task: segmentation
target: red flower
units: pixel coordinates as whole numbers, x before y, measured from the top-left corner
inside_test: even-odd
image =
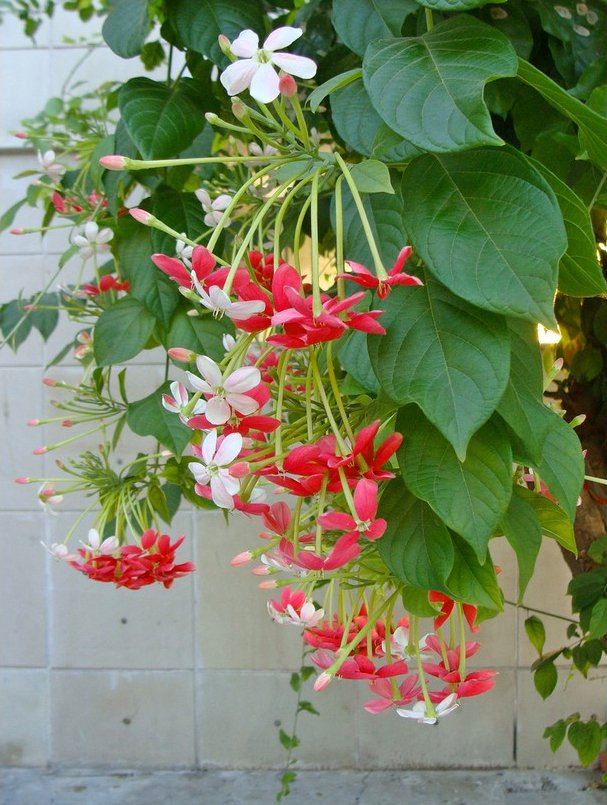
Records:
[[[318,521],[323,528],[329,530],[342,530],[348,532],[347,536],[356,535],[356,539],[363,534],[368,540],[376,540],[384,534],[388,523],[383,519],[374,519],[378,509],[377,496],[377,484],[367,479],[362,479],[357,483],[354,494],[354,506],[358,519],[354,519],[350,514],[335,511],[326,513],[318,517]]]
[[[89,296],[96,296],[104,292],[112,290],[130,292],[130,282],[127,280],[121,282],[113,274],[107,274],[102,276],[97,287],[95,284],[86,284],[82,286],[82,290]]]
[[[377,294],[380,299],[385,298],[390,292],[392,285],[423,285],[422,281],[416,277],[401,271],[412,252],[412,248],[408,246],[402,249],[394,265],[388,272],[388,278],[384,280],[380,280],[363,265],[353,261],[346,261],[356,276],[352,276],[352,274],[341,274],[337,275],[337,279],[343,279],[352,281],[368,289],[376,289]]]
[[[429,591],[428,598],[431,603],[441,603],[440,614],[434,619],[434,628],[438,629],[450,616],[455,604],[454,600],[442,593],[435,591]],[[480,627],[475,625],[475,621],[477,613],[477,608],[468,604],[463,604],[462,607],[464,615],[471,631],[474,633],[478,632]]]

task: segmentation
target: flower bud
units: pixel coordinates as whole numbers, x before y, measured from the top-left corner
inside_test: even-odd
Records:
[[[26,232],[23,228],[17,227],[18,228],[13,228],[9,230],[9,234],[16,235],[22,235]]]
[[[28,484],[31,482],[29,477],[25,476],[21,476],[15,479],[15,483],[20,484]]]
[[[211,112],[207,112],[206,114],[205,112],[205,118],[207,122],[211,125],[213,125],[217,123],[220,119],[217,114]]]
[[[126,157],[119,155],[108,155],[100,158],[99,161],[100,166],[108,170],[124,170],[126,166]]]
[[[293,77],[289,74],[285,74],[280,76],[279,81],[279,93],[285,97],[292,97],[296,95],[298,90],[297,83]]]
[[[233,57],[231,50],[231,43],[227,36],[220,34],[218,37],[218,43],[222,53],[228,57]]]
[[[230,562],[231,565],[235,567],[244,565],[248,563],[252,559],[252,555],[250,551],[244,551],[234,556]]]
[[[239,478],[245,477],[250,474],[250,465],[246,462],[238,462],[230,466],[229,473],[232,477]]]
[[[140,208],[129,208],[129,214],[136,220],[141,223],[145,225],[151,225],[156,219],[148,212]]]
[[[27,133],[23,131],[17,131],[19,132],[15,132],[14,136],[19,139],[27,139],[28,137]]]
[[[42,379],[42,383],[45,385],[49,386],[54,387],[58,385],[57,381],[51,378],[47,377],[46,377]]]
[[[44,446],[34,449],[33,451],[33,455],[41,455],[45,454],[48,450],[48,448]]]
[[[26,423],[27,426],[32,427],[37,426],[41,424],[41,421],[38,419],[28,419]]]
[[[73,426],[74,424],[73,420],[67,419],[66,419],[62,421],[61,426],[64,427],[69,428]]]
[[[197,354],[187,349],[178,347],[174,347],[167,350],[167,353],[170,358],[176,361],[186,363],[191,363],[196,360]]]
[[[268,581],[263,581],[258,584],[260,585],[258,585],[260,589],[276,589],[277,587],[277,582],[273,580],[266,580]]]
[[[257,565],[250,570],[255,575],[260,576],[269,575],[271,571],[269,567],[265,565]]]
[[[327,672],[322,672],[317,678],[314,683],[313,688],[317,693],[322,690],[328,686],[332,680],[332,678]]]
[[[232,98],[232,112],[237,119],[240,120],[244,119],[247,115],[247,110],[245,104],[238,98]]]

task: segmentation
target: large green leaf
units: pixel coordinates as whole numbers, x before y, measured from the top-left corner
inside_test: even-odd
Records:
[[[579,129],[580,144],[585,148],[590,159],[603,169],[607,169],[607,119],[574,97],[542,72],[526,61],[519,58],[518,63],[518,75],[520,79],[534,88],[542,95],[547,102],[578,125]]]
[[[555,540],[564,548],[575,554],[577,550],[572,522],[565,511],[553,501],[546,496],[521,487],[517,490],[517,494],[531,505],[535,512],[539,522],[542,534]]]
[[[572,427],[561,417],[557,413],[549,411],[553,421],[544,442],[541,461],[537,463],[529,462],[537,471],[541,479],[545,482],[553,496],[572,521],[575,516],[578,498],[581,492],[585,470],[581,446],[577,435]]]
[[[150,258],[153,252],[150,229],[142,226],[128,215],[118,220],[116,230],[116,251],[122,276],[130,282],[130,295],[143,303],[161,324],[167,327],[180,299],[176,284],[172,282],[155,267]]]
[[[483,308],[554,326],[553,300],[556,287],[558,261],[568,245],[560,210],[551,188],[523,155],[509,147],[500,150],[485,148],[448,156],[424,155],[405,168],[402,187],[405,206],[405,224],[412,243],[435,275],[456,294]]]
[[[471,545],[481,563],[485,560],[489,538],[506,511],[512,492],[512,454],[509,442],[502,429],[492,421],[487,422],[469,441],[465,462],[459,461],[452,446],[421,412],[415,405],[401,409],[395,428],[405,436],[398,454],[399,466],[406,484],[413,494],[427,502],[448,527],[460,535]]]
[[[130,296],[121,299],[101,314],[94,328],[93,342],[95,359],[98,366],[106,366],[118,364],[128,360],[143,350],[153,331],[156,321],[154,315],[138,300]]]
[[[420,37],[381,40],[368,45],[363,64],[363,76],[367,90],[378,113],[389,126],[422,150],[440,153],[457,151],[484,144],[501,145],[504,141],[494,132],[489,112],[483,98],[483,89],[486,82],[497,78],[516,75],[517,67],[516,52],[506,37],[495,29],[472,17],[457,16],[447,20]]]
[[[399,194],[376,193],[363,195],[363,205],[383,262],[386,267],[390,267],[396,260],[400,251],[407,242],[407,237],[403,225],[402,202]],[[347,260],[352,260],[369,266],[373,265],[372,259],[365,234],[352,196],[348,187],[343,186],[344,255]],[[333,197],[332,208],[332,217],[334,221],[335,210]]]
[[[362,81],[357,80],[342,87],[331,95],[331,107],[333,122],[338,133],[343,140],[359,153],[369,156],[375,153],[376,149],[381,149],[380,158],[386,162],[395,162],[408,161],[420,153],[418,149],[389,128],[374,109],[367,91]]]
[[[579,721],[575,721],[569,726],[568,735],[568,739],[570,743],[575,749],[583,766],[587,766],[598,758],[603,743],[604,737],[601,727],[598,721],[593,719],[587,722]]]
[[[185,447],[192,439],[193,431],[181,422],[177,415],[166,410],[162,404],[162,393],[170,393],[168,382],[144,398],[128,405],[127,424],[134,433],[141,436],[152,436],[179,457]]]
[[[262,35],[264,30],[264,20],[262,7],[259,0],[171,0],[166,7],[167,17],[185,48],[194,50],[217,62],[223,57],[217,41],[220,34],[235,39],[242,30],[251,29]]]
[[[427,417],[452,444],[461,461],[465,458],[467,445],[472,434],[488,420],[498,403],[508,382],[510,358],[510,342],[504,318],[474,308],[428,276],[425,286],[395,288],[385,303],[386,313],[381,317],[388,334],[381,336],[370,336],[368,340],[372,366],[383,390],[396,402],[402,405],[411,402],[417,403]]]
[[[200,203],[193,192],[181,192],[166,186],[162,186],[157,189],[152,198],[152,205],[151,212],[171,228],[193,239],[198,237],[206,227],[204,223],[204,213]],[[156,229],[151,232],[152,246],[155,252],[173,254],[175,247],[175,238]]]
[[[342,366],[362,387],[376,394],[379,392],[380,387],[370,362],[366,334],[360,331],[350,331],[339,352],[339,359]]]
[[[112,7],[102,27],[102,36],[111,50],[119,56],[126,59],[134,57],[140,53],[151,26],[148,0],[119,0]]]
[[[448,529],[434,513],[427,504],[414,497],[406,488],[399,478],[391,481],[381,498],[379,510],[379,515],[387,520],[388,526],[385,533],[378,544],[380,555],[388,567],[400,581],[425,590],[433,589],[446,591],[445,581],[453,566],[454,551]]]
[[[543,375],[536,326],[519,319],[507,319],[511,344],[510,375],[506,389],[497,407],[497,411],[512,430],[517,440],[523,443],[526,455],[532,456],[534,461],[540,462],[545,439],[552,422],[552,414],[543,402]]]
[[[205,125],[204,110],[204,101],[197,92],[195,82],[189,79],[182,79],[172,87],[168,87],[165,83],[153,81],[147,78],[139,77],[128,80],[121,88],[118,96],[121,115],[129,134],[144,159],[159,159],[174,156],[189,146]]]
[[[479,606],[495,611],[500,611],[503,607],[503,597],[497,581],[494,565],[489,554],[484,564],[480,563],[472,547],[455,534],[451,534],[455,553],[453,569],[448,579],[447,584],[451,594],[459,601]]]
[[[501,520],[500,526],[507,540],[516,554],[518,566],[518,600],[521,604],[527,586],[533,574],[537,557],[541,546],[542,532],[536,511],[528,499],[522,494],[527,490],[515,485],[508,509]]]
[[[332,11],[332,22],[334,28],[345,45],[360,56],[364,55],[367,45],[374,40],[399,35],[405,18],[410,14],[418,10],[418,3],[413,0],[358,0],[354,3],[350,0],[333,0]]]
[[[568,243],[568,247],[559,264],[558,286],[560,291],[571,296],[581,297],[592,296],[607,292],[607,284],[601,270],[597,255],[596,241],[588,209],[580,197],[566,184],[540,162],[533,161],[534,166],[539,170],[551,187],[559,204],[565,225]]]
[[[222,341],[224,333],[233,333],[233,326],[228,319],[218,320],[207,314],[196,317],[188,316],[185,310],[179,308],[173,317],[166,339],[165,345],[167,349],[173,347],[182,347],[198,353],[202,353],[218,361],[222,359],[226,353]]]

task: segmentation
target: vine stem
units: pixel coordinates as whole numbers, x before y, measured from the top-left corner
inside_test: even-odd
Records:
[[[577,621],[573,619],[566,616],[559,615],[555,613],[517,603],[510,600],[504,599],[504,603],[515,607],[519,609],[523,609],[529,612],[533,612],[557,619],[562,620],[569,623],[573,623],[577,624]]]

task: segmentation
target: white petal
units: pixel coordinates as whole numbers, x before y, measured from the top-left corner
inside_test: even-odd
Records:
[[[238,456],[242,448],[243,439],[239,433],[232,433],[225,437],[215,455],[215,463],[219,466],[227,466]]]
[[[99,533],[96,529],[93,528],[88,531],[88,545],[95,550],[99,547],[101,541]]]
[[[306,79],[312,78],[316,74],[317,66],[313,60],[299,55],[284,53],[273,53],[271,62],[287,73],[294,76]]]
[[[213,425],[221,425],[227,423],[232,413],[230,406],[226,400],[221,397],[214,397],[207,402],[205,413],[205,418]]]
[[[176,404],[176,402],[173,398],[171,402],[167,401],[172,399],[168,398],[162,395],[161,400],[162,406],[168,411],[172,413],[181,413],[181,406]]]
[[[255,32],[249,29],[246,29],[240,33],[238,37],[231,43],[230,48],[233,54],[241,58],[250,58],[256,53],[259,47],[259,37]]]
[[[100,231],[95,239],[97,244],[105,244],[109,242],[113,238],[113,234],[112,230],[106,227]]]
[[[234,393],[226,395],[226,399],[229,405],[239,413],[246,416],[255,412],[259,407],[259,403],[254,399],[244,394],[238,394]]]
[[[258,386],[261,381],[261,374],[258,368],[252,367],[241,367],[233,372],[224,380],[223,385],[226,391],[230,393],[240,393],[252,390]]]
[[[218,473],[218,477],[220,478],[225,489],[229,494],[234,495],[239,493],[241,484],[239,479],[232,477],[227,469],[221,469]]]
[[[207,356],[201,355],[196,358],[196,365],[204,380],[208,383],[211,388],[216,388],[222,386],[222,373],[217,363]]]
[[[211,228],[215,227],[217,222],[216,220],[216,216],[214,212],[208,212],[204,217],[204,223],[207,227]]]
[[[262,103],[268,103],[276,99],[279,95],[279,79],[278,75],[270,63],[259,65],[250,82],[250,86],[249,90],[252,97],[256,100]]]
[[[213,461],[217,444],[217,429],[209,431],[209,432],[204,439],[201,448],[202,457],[206,465],[208,465]]]
[[[89,241],[82,235],[74,235],[72,243],[80,248],[88,248],[90,245]]]
[[[94,221],[90,221],[85,224],[84,230],[84,236],[89,242],[93,242],[96,238],[99,230],[98,225]]]
[[[260,65],[251,59],[244,60],[230,64],[221,74],[220,81],[230,96],[236,95],[248,88]]]
[[[195,391],[200,391],[206,394],[213,394],[213,389],[206,381],[202,380],[196,375],[186,370],[186,376],[190,384]]]
[[[205,188],[201,188],[195,191],[195,195],[200,202],[204,210],[208,212],[211,208],[211,200],[209,194]]]
[[[233,498],[225,488],[221,479],[217,476],[213,476],[210,482],[212,498],[216,505],[221,508],[230,509],[234,508]]]
[[[214,308],[228,313],[233,304],[227,294],[222,289],[215,285],[212,285],[209,290],[209,296]]]
[[[209,481],[211,476],[207,469],[204,465],[197,463],[190,463],[188,466],[196,481],[198,483],[202,485],[206,485]]]
[[[260,301],[253,301],[230,303],[229,307],[224,308],[227,315],[232,319],[236,321],[245,320],[254,314],[263,312],[265,308],[265,305],[263,301],[259,300]]]
[[[232,200],[232,196],[225,194],[220,194],[211,204],[212,209],[218,211],[224,211],[228,207]]]
[[[288,26],[284,26],[272,31],[265,40],[263,45],[263,49],[273,51],[282,48],[287,47],[299,38],[301,37],[303,32],[301,28],[292,27]]]

